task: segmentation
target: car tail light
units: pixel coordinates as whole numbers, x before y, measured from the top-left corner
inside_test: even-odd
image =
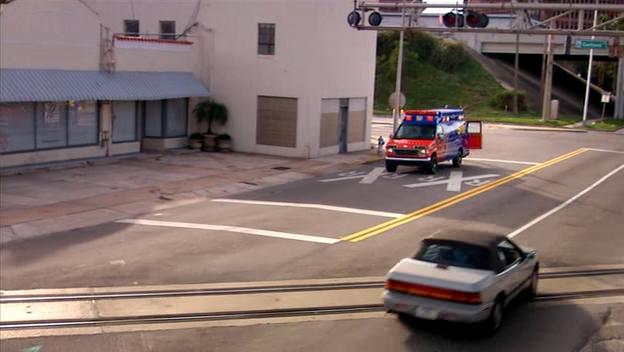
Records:
[[[386,281],[385,288],[388,290],[418,296],[456,302],[476,305],[481,303],[481,296],[479,292],[466,292],[415,284],[390,279]]]

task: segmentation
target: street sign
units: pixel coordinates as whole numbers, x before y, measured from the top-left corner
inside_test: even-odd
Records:
[[[578,49],[607,49],[608,45],[607,41],[603,40],[577,40],[575,46]]]
[[[390,107],[394,107],[396,102],[396,92],[393,92],[389,97],[389,101],[388,99],[389,105]],[[401,92],[399,98],[399,107],[404,107],[404,106],[406,103],[406,99],[405,95]]]

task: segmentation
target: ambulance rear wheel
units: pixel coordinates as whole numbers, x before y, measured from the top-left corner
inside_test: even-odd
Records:
[[[453,167],[457,167],[456,168],[461,166],[463,158],[462,157],[463,151],[460,150],[457,155],[453,158],[452,163]]]
[[[388,161],[386,161],[385,164],[385,168],[387,172],[396,172],[398,165],[395,163]]]
[[[429,174],[435,174],[437,171],[438,165],[436,155],[432,156],[427,166],[427,170]]]

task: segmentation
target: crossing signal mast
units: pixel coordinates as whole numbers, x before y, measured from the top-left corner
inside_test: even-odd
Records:
[[[552,43],[553,36],[582,37],[601,37],[614,40],[619,45],[620,39],[624,39],[624,31],[604,29],[615,21],[624,20],[624,1],[620,4],[582,3],[564,3],[518,2],[511,0],[494,3],[465,3],[455,5],[453,10],[443,15],[440,20],[444,26],[420,26],[418,19],[423,10],[432,8],[447,9],[453,5],[424,3],[420,0],[403,0],[380,2],[361,0],[354,0],[354,7],[347,17],[348,25],[358,30],[393,31],[400,31],[399,58],[402,54],[402,39],[404,31],[417,31],[437,33],[462,32],[500,34],[516,34],[515,90],[517,90],[518,51],[520,35],[543,35],[547,37],[546,55],[546,73],[543,84],[544,90],[542,118],[547,119],[551,116],[550,109],[552,78],[552,71],[554,51]],[[624,54],[619,49],[619,62],[616,104],[616,118],[624,118]],[[501,13],[508,12],[513,20],[508,28],[488,28],[489,18],[484,12],[492,10]],[[595,24],[589,28],[584,26],[585,11],[593,11],[595,16],[600,12],[620,15],[600,24]],[[401,12],[402,26],[383,26],[383,11]],[[555,21],[567,15],[575,15],[579,19],[578,26],[569,28],[558,28],[554,26]],[[529,16],[529,12],[557,14],[552,17],[535,21]],[[402,60],[398,59],[397,68],[396,97],[400,92],[400,69]],[[514,111],[517,111],[517,96],[514,96]],[[398,98],[394,108],[398,111]],[[368,25],[365,20],[368,13]]]

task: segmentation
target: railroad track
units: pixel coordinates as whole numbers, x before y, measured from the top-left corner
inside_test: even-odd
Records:
[[[386,309],[377,300],[369,300],[374,304],[343,304],[332,306],[291,307],[276,309],[251,309],[193,313],[128,315],[107,317],[90,317],[70,319],[40,319],[5,321],[0,321],[0,330],[14,330],[94,327],[101,326],[149,324],[192,322],[224,320],[283,318],[288,317],[382,312]],[[356,290],[376,291],[383,287],[383,282],[377,281],[364,282],[318,284],[285,286],[277,286],[183,290],[170,290],[81,294],[4,296],[0,298],[0,303],[6,307],[10,305],[67,303],[71,301],[112,301],[125,299],[166,298],[176,299],[182,297],[203,296],[207,299],[216,295],[230,295],[266,294],[271,295],[296,294],[302,292],[310,292],[320,294],[325,291]],[[543,293],[536,297],[537,302],[616,296],[624,296],[624,288],[614,288],[571,292]],[[545,273],[540,274],[541,280],[612,275],[624,275],[624,269],[607,269],[609,270],[576,271]]]
[[[50,302],[72,301],[81,300],[114,299],[145,298],[152,297],[199,296],[210,295],[230,295],[264,293],[276,293],[310,291],[321,291],[326,290],[349,289],[380,288],[384,287],[384,281],[370,281],[368,282],[319,284],[278,286],[264,286],[256,287],[234,288],[198,289],[178,290],[153,290],[126,292],[115,292],[80,294],[36,295],[12,295],[0,296],[0,304],[7,303]],[[624,268],[622,269],[609,269],[585,271],[570,271],[546,273],[539,273],[539,279],[542,280],[564,278],[615,275],[624,275]]]

